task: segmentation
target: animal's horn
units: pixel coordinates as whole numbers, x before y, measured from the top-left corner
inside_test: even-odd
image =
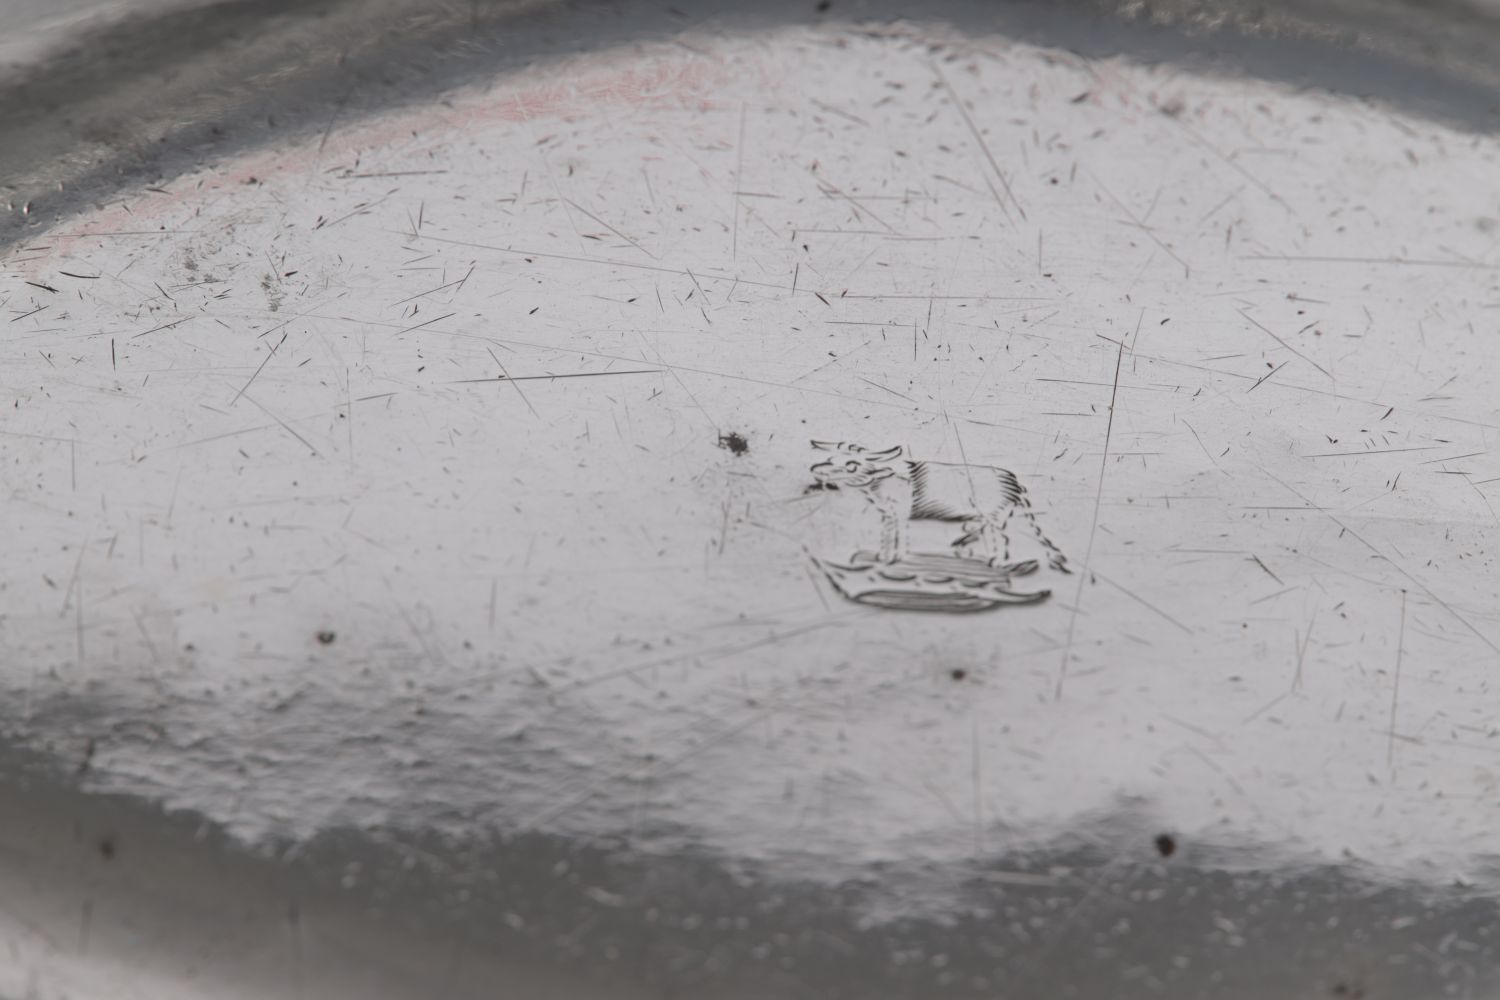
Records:
[[[877,461],[888,461],[898,458],[905,449],[900,445],[878,452],[867,453],[865,457],[870,460]]]
[[[822,451],[838,451],[841,443],[815,440],[809,442],[814,449]]]

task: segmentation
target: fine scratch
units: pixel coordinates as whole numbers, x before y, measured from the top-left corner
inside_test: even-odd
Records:
[[[304,437],[278,416],[252,397],[244,396],[247,400],[258,408],[289,434],[305,446],[315,456],[321,457],[321,453]]]
[[[1401,592],[1401,615],[1398,633],[1398,640],[1388,735],[1387,768],[1393,770],[1396,739],[1396,725],[1400,688],[1406,619],[1407,592],[1404,588]]]
[[[1184,279],[1191,276],[1191,267],[1143,221],[1112,193],[1096,175],[1093,180],[1115,206],[1128,218],[1133,225],[1141,230],[1162,250],[1176,262],[1184,268]],[[1039,244],[1039,259],[1040,257],[1040,242]]]
[[[1316,508],[1306,496],[1286,482],[1260,466],[1261,473],[1302,500],[1309,508],[1318,509],[1336,525],[1369,550],[1378,558],[1389,565],[1416,587],[1427,597],[1450,615],[1469,632],[1493,652],[1500,656],[1500,646],[1459,613],[1454,607],[1431,590],[1428,586],[1325,508]]]
[[[660,373],[661,368],[615,371],[587,372],[518,376],[505,375],[490,377],[449,381],[445,384],[471,384],[504,381],[555,380],[564,379],[649,374]]]
[[[266,357],[250,378],[235,395],[229,405],[233,407],[258,377],[269,362],[273,358],[280,346],[285,343],[288,334],[284,333],[280,341],[270,349]]]
[[[1027,221],[1027,215],[1015,196],[1008,181],[998,165],[988,145],[954,89],[939,67],[934,64],[931,68],[950,97],[968,129],[978,145],[1008,198],[1014,206],[1023,221]]]
[[[1306,654],[1316,619],[1317,612],[1315,610],[1308,623],[1306,634],[1298,638],[1294,630],[1294,639],[1297,639],[1297,661],[1291,690],[1295,692],[1300,690],[1302,682]]]
[[[1185,624],[1155,605],[1147,601],[1133,591],[1100,573],[1094,571],[1093,575],[1170,623],[1188,634],[1192,634],[1193,630]],[[1075,610],[1077,604],[1075,599]]]
[[[604,227],[612,233],[652,259],[659,259],[656,255],[647,250],[636,241],[607,222],[569,198],[563,198],[568,204],[591,220]]]
[[[486,346],[487,352],[500,370],[503,381],[510,382],[534,418],[538,415],[528,398],[517,383],[519,381],[511,378],[503,365],[490,347]]]
[[[1330,372],[1305,355],[1298,351],[1279,336],[1249,315],[1248,310],[1242,309],[1238,312],[1249,322],[1275,340],[1282,346],[1318,370],[1331,379],[1333,378]]]
[[[1092,552],[1096,538],[1111,444],[1113,421],[1115,414],[1120,375],[1126,343],[1123,339],[1119,344],[1106,429],[1106,436],[1102,454],[1091,528],[1083,562],[1079,571],[1079,580],[1071,612],[1054,693],[1054,700],[1061,699],[1067,676],[1069,660],[1074,640],[1078,615],[1084,586],[1090,574]],[[1146,311],[1142,308],[1135,331],[1137,336]]]
[[[732,223],[732,260],[737,261],[738,225],[741,201],[741,181],[743,164],[744,142],[746,119],[746,106],[742,100],[740,111],[738,137],[736,148],[737,154],[732,205],[733,218]]]

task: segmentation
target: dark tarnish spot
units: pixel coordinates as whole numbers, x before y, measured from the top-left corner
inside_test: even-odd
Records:
[[[1157,852],[1164,858],[1173,856],[1177,848],[1175,839],[1171,835],[1163,833],[1157,836],[1154,841]]]
[[[336,633],[330,630],[323,630],[316,633],[316,638],[319,643],[323,645],[330,645],[336,640]]]
[[[104,861],[112,861],[116,855],[117,847],[115,839],[111,836],[106,836],[100,840],[97,846],[99,852]]]
[[[749,444],[747,438],[736,432],[731,432],[718,438],[719,447],[727,449],[736,457],[742,456],[749,451]]]
[[[967,675],[967,671],[962,668],[955,668],[950,671],[951,678],[955,681],[962,681],[966,679]]]

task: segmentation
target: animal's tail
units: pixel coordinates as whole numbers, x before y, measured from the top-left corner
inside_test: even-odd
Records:
[[[1046,535],[1040,526],[1034,514],[1029,496],[1024,486],[1017,482],[1019,496],[1018,505],[1034,536],[1047,552],[1048,562],[1050,567],[1061,572],[1071,573],[1066,556]]]

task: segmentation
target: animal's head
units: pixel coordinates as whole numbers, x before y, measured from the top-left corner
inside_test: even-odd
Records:
[[[866,489],[895,474],[893,463],[900,459],[904,450],[901,446],[878,451],[871,451],[858,444],[839,442],[811,441],[812,446],[819,451],[834,453],[830,459],[812,466],[811,471],[820,489]]]

